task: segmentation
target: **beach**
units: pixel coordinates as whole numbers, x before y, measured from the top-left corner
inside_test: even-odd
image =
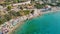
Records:
[[[22,26],[17,28],[16,30],[11,33],[14,34],[60,34],[60,11],[56,11],[58,12],[53,12],[55,13],[52,12],[45,14],[35,18],[25,21],[23,25]]]
[[[21,25],[25,22],[21,22],[19,23],[8,32],[8,34],[12,34],[10,33],[15,30],[17,28],[21,26],[19,25]]]
[[[26,18],[30,19],[31,19],[38,16],[45,14],[52,12],[56,12],[60,10],[55,10],[56,8],[54,8],[50,11],[42,12],[38,11],[37,13],[38,14],[31,17],[30,16]],[[23,24],[24,24],[24,21],[20,22],[13,27],[8,33],[8,34],[12,34],[10,33],[19,27]],[[29,17],[30,17],[31,18],[29,18]],[[54,10],[53,10],[53,9],[54,9]]]
[[[1,32],[2,30],[4,34],[11,34],[12,31],[14,31],[20,26],[24,24],[26,20],[29,20],[36,17],[41,16],[48,13],[60,11],[60,8],[58,7],[52,7],[52,10],[49,10],[45,11],[45,9],[35,9],[37,8],[33,9],[27,9],[30,10],[34,10],[34,13],[33,14],[31,13],[27,15],[17,17],[8,21],[1,25],[0,26]],[[43,11],[42,12],[42,10],[43,10]]]
[[[21,29],[22,25],[24,25],[27,20],[30,20],[34,18],[42,16],[46,14],[50,15],[49,14],[49,13],[53,13],[53,14],[58,12],[59,10],[60,12],[60,7],[59,6],[54,6],[46,4],[46,6],[44,1],[43,0],[40,4],[40,1],[33,1],[29,0],[25,1],[22,2],[21,0],[21,2],[17,0],[17,2],[15,1],[11,1],[13,0],[9,1],[5,3],[5,0],[4,2],[0,7],[1,7],[0,14],[1,12],[0,19],[1,17],[0,22],[2,23],[4,23],[0,25],[0,34],[12,34],[12,32],[16,31],[16,30],[19,26]],[[56,4],[58,5],[58,3]],[[10,2],[11,2],[11,3],[10,4]],[[55,3],[55,2],[54,1],[54,3]],[[7,3],[8,3],[8,4],[7,5]],[[52,2],[52,4],[53,4],[53,3]],[[6,5],[6,6],[5,7],[5,5]],[[24,12],[25,11],[27,12]],[[25,15],[25,13],[26,13],[26,14]],[[36,21],[37,21],[37,20],[36,19]],[[43,20],[42,19],[42,21],[43,21]],[[43,24],[42,23],[42,25],[43,25]],[[23,29],[23,28],[22,27],[22,29]],[[20,32],[20,31],[19,30],[19,32]],[[13,32],[13,34],[14,34],[14,33]],[[17,34],[17,33],[16,32],[16,34]],[[19,34],[19,33],[18,32],[18,34]]]

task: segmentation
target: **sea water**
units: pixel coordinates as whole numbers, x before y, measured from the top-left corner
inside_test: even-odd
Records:
[[[57,12],[45,14],[41,16],[34,18],[30,20],[27,20],[24,24],[19,27],[14,31],[13,30],[12,34],[60,34],[60,12],[59,11]]]

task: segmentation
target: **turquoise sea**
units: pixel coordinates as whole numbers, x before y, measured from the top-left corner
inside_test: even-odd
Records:
[[[32,20],[28,20],[22,25],[20,26],[22,27],[18,27],[12,34],[60,34],[60,12],[58,11],[59,12],[45,14],[41,16],[31,19]]]

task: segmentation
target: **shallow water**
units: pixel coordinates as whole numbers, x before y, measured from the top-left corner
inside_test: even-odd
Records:
[[[27,20],[22,26],[17,28],[12,34],[60,34],[60,12],[54,12],[56,13],[51,13],[45,14],[41,16],[34,18],[30,20]]]

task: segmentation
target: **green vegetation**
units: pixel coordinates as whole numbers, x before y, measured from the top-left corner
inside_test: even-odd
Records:
[[[19,12],[11,11],[10,10],[9,15],[12,16],[16,17],[20,16],[20,13]]]
[[[26,0],[18,0],[18,3],[28,1]]]
[[[14,0],[14,3],[17,3],[18,1],[19,0]]]
[[[6,2],[10,2],[12,0],[6,0]]]
[[[21,10],[23,10],[23,7],[20,7]]]
[[[11,19],[11,16],[7,14],[3,16],[5,17],[4,18],[8,21]]]
[[[56,5],[60,7],[60,3],[56,3],[58,4]]]
[[[15,13],[18,15],[16,16],[21,16],[19,12]]]
[[[19,12],[21,16],[26,15],[27,15],[31,12],[28,10],[23,10],[19,11]]]
[[[12,6],[8,6],[7,9],[8,11],[11,10]]]
[[[20,15],[23,16],[24,14],[25,13],[21,10],[20,12],[19,10]]]
[[[42,4],[36,3],[35,7],[38,9],[43,8],[45,6]]]
[[[24,10],[24,14],[27,15],[31,12],[28,10]]]
[[[34,1],[36,0],[32,0],[30,1]]]
[[[0,18],[0,24],[4,24],[3,23],[10,20],[11,18],[11,16],[7,14],[1,17]]]
[[[2,18],[0,18],[0,24],[4,24],[2,23],[6,22],[6,19]]]
[[[12,4],[10,2],[6,2],[3,4],[7,5]]]
[[[1,17],[0,18],[0,24],[2,24],[7,21],[9,21],[9,20],[14,18],[20,16],[28,15],[30,12],[30,10],[21,10],[17,12],[13,11],[9,11],[8,14],[6,14]]]
[[[31,14],[34,14],[34,10],[33,11],[32,9]]]
[[[15,3],[18,3],[28,1],[26,0],[12,0],[14,4]]]

